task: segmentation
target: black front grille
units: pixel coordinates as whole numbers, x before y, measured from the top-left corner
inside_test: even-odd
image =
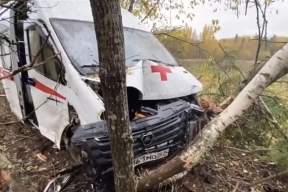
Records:
[[[161,107],[158,110],[158,115],[136,120],[136,121],[131,122],[132,133],[134,141],[133,147],[134,151],[134,157],[136,158],[148,153],[159,152],[166,149],[169,149],[169,154],[167,158],[172,157],[178,149],[181,149],[186,140],[188,132],[188,119],[189,115],[188,113],[189,105],[185,102],[178,101]],[[86,133],[83,135],[83,128],[78,128],[71,141],[82,150],[86,151],[94,165],[99,170],[97,171],[103,173],[112,169],[111,152],[110,144],[108,134],[97,134],[97,126],[91,129],[90,125],[85,127]],[[146,134],[150,136],[153,135],[151,142],[144,144],[142,140]],[[91,136],[92,133],[95,136]]]

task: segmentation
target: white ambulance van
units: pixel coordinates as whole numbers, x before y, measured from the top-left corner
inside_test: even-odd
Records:
[[[13,8],[1,12],[0,27],[1,43],[0,76],[4,77],[24,66],[34,63],[34,67],[30,70],[21,72],[15,75],[1,80],[12,112],[24,123],[30,124],[50,140],[60,149],[70,149],[72,157],[81,162],[88,159],[100,174],[105,174],[112,170],[111,153],[105,117],[105,111],[101,89],[101,83],[98,76],[99,69],[97,44],[90,4],[89,0],[35,0],[28,3],[13,1],[8,4]],[[194,137],[200,130],[198,121],[202,121],[203,110],[197,99],[197,93],[202,90],[202,84],[189,72],[178,64],[176,60],[157,39],[139,20],[126,10],[122,9],[124,32],[127,75],[126,73],[129,111],[129,115],[134,142],[135,166],[163,160],[171,157],[186,144],[189,135]]]

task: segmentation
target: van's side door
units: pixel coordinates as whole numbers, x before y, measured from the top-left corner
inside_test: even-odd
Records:
[[[9,103],[11,109],[18,119],[23,119],[20,106],[19,101],[16,84],[13,79],[13,77],[11,77],[2,80],[3,88],[5,92],[6,97]],[[1,43],[0,48],[1,53],[0,68],[0,76],[6,76],[10,74],[12,70],[12,59],[11,50],[8,42],[6,42],[2,40],[0,43]]]
[[[37,119],[38,128],[43,135],[54,142],[62,138],[57,138],[57,133],[59,129],[69,124],[68,104],[65,95],[65,82],[63,81],[64,67],[59,57],[55,56],[55,52],[53,48],[51,39],[44,35],[43,31],[45,30],[43,26],[39,27],[38,23],[37,25],[33,25],[26,28],[25,42],[27,42],[27,53],[29,53],[27,60],[30,64],[35,59],[35,65],[39,65],[28,72],[30,89]]]

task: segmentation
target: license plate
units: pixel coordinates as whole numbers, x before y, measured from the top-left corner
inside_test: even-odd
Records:
[[[158,160],[162,158],[167,157],[169,153],[169,149],[165,149],[165,150],[158,152],[151,153],[143,155],[139,157],[134,160],[134,166],[138,166],[137,165],[152,161]]]

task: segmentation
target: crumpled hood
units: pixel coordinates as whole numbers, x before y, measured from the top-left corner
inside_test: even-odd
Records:
[[[155,100],[175,98],[185,96],[202,91],[202,84],[189,72],[181,66],[168,66],[160,63],[156,63],[148,60],[142,60],[132,67],[128,67],[126,74],[126,87],[133,87],[139,90],[142,94],[142,100]],[[98,75],[96,76],[83,77],[92,81],[100,81]]]

